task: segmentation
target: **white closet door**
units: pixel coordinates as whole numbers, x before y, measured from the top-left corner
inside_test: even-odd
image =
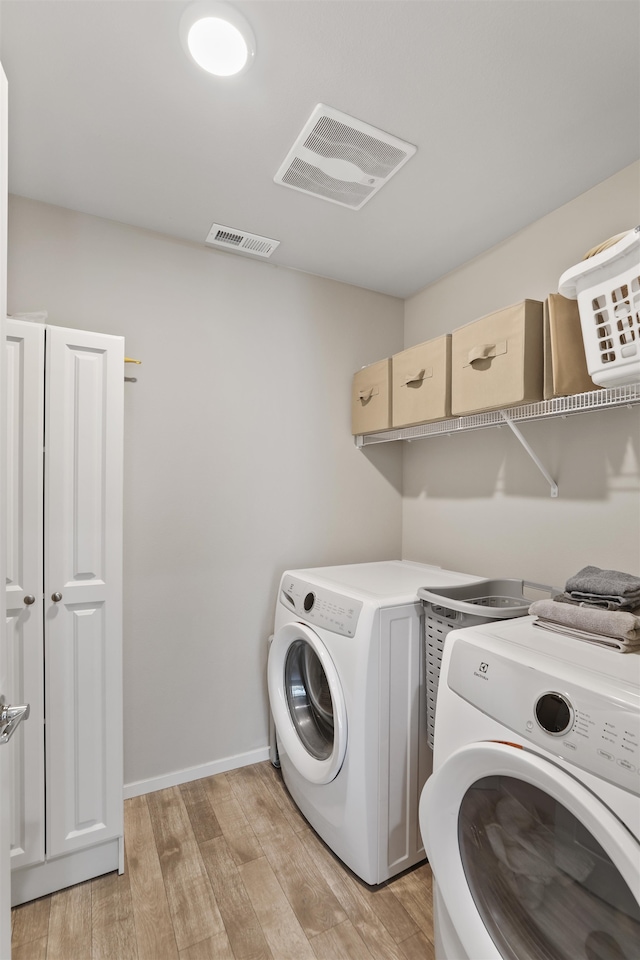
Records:
[[[6,77],[0,63],[0,398],[4,397],[4,321],[6,310],[7,222],[8,115],[8,93]],[[0,752],[0,956],[11,957],[11,916],[10,912],[11,894],[9,844],[10,831],[9,816],[11,781],[9,759],[6,753]],[[4,623],[5,619],[5,595],[0,591],[0,696],[4,696],[3,690],[8,678]],[[4,538],[5,515],[4,508],[4,484],[5,474],[4,429],[0,419],[0,544]],[[0,551],[0,584],[5,574],[4,552]]]
[[[55,856],[119,836],[122,832],[122,704],[121,681],[122,655],[122,460],[124,344],[123,338],[48,326],[45,431],[45,692],[47,717],[46,794],[48,855]]]
[[[44,860],[44,701],[43,678],[43,565],[42,514],[44,387],[44,326],[6,319],[6,506],[6,593],[8,676],[7,703],[30,704],[30,717],[18,727],[5,749],[9,755],[13,782],[11,816],[11,849],[12,867],[21,867]]]

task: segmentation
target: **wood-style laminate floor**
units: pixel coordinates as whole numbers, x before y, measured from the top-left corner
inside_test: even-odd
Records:
[[[433,960],[431,872],[426,862],[378,888],[368,887],[355,878],[319,840],[295,807],[284,787],[278,771],[265,762],[125,801],[125,874],[112,873],[15,908],[12,912],[13,960],[370,960]]]

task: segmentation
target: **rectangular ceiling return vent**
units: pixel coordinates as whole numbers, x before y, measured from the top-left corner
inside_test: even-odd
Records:
[[[318,104],[275,176],[274,182],[311,195],[358,210],[416,153],[417,147],[323,104]]]
[[[214,223],[206,239],[206,243],[220,248],[247,253],[266,258],[270,257],[279,245],[280,241],[239,230],[234,228]]]

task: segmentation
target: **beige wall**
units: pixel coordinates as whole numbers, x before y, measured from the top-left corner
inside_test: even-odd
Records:
[[[9,216],[9,312],[48,310],[50,323],[126,335],[127,353],[144,363],[127,369],[139,382],[126,385],[125,516],[125,781],[135,790],[163,785],[183,769],[232,765],[263,755],[267,737],[266,640],[272,626],[277,583],[284,568],[399,557],[424,561],[487,576],[512,576],[560,585],[586,562],[640,574],[640,410],[625,408],[522,426],[522,431],[560,485],[559,499],[551,500],[547,483],[506,427],[453,437],[355,448],[350,434],[349,393],[353,370],[402,349],[403,308],[407,347],[526,297],[542,299],[557,288],[558,276],[596,242],[640,222],[640,164],[635,164],[405,302],[352,287],[17,197],[11,198]]]
[[[47,309],[50,323],[125,335],[127,355],[143,360],[142,366],[126,368],[139,382],[125,385],[125,783],[131,783],[264,750],[267,741],[266,640],[272,628],[276,591],[281,572],[288,567],[401,557],[401,452],[398,446],[359,452],[350,435],[350,382],[354,369],[402,348],[403,302],[349,286],[12,196],[9,233],[9,313]]]
[[[559,485],[559,499],[551,499],[548,484],[506,426],[455,436],[404,443],[403,557],[423,561],[436,554],[441,564],[490,577],[513,576],[563,586],[567,578],[587,563],[640,574],[640,407],[584,414],[551,421],[522,424],[521,431]],[[430,286],[405,302],[405,347],[425,341],[524,298],[542,299],[556,291],[559,277],[598,242],[640,223],[640,164],[636,163]]]

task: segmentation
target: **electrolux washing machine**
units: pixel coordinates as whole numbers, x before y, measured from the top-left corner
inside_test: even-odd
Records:
[[[420,803],[420,827],[434,875],[434,922],[437,960],[633,960],[640,955],[640,654],[608,650],[535,627],[531,617],[450,632],[443,657],[435,721],[434,773],[425,786]]]
[[[418,822],[418,805],[421,789],[431,769],[431,752],[427,746],[425,676],[418,588],[430,583],[433,587],[471,582],[478,578],[404,560],[378,562],[289,571],[283,575],[278,594],[274,634],[268,657],[268,686],[282,774],[286,787],[306,819],[337,856],[366,883],[377,884],[425,858]]]

